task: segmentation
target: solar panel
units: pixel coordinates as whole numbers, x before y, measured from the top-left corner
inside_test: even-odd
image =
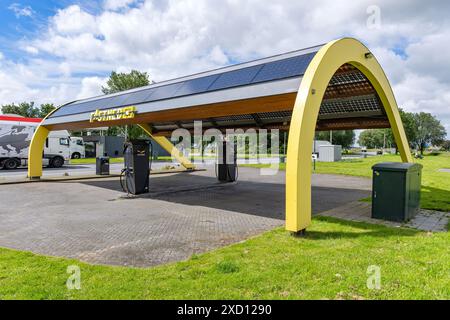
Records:
[[[253,80],[252,83],[275,80],[277,79],[286,78],[303,75],[312,59],[316,53],[312,53],[283,60],[266,63],[259,73],[256,76]]]
[[[341,99],[332,99],[323,101],[320,108],[319,113],[320,115],[331,114],[336,114],[358,112],[362,112],[381,111],[381,107],[376,96],[374,94],[369,96],[363,96],[355,98]]]
[[[208,76],[185,81],[182,86],[178,89],[174,95],[175,96],[180,96],[193,94],[205,92],[211,85],[219,76],[220,75],[210,75],[212,76]]]
[[[54,112],[51,117],[55,117],[76,114],[87,112],[92,112],[98,109],[106,109],[118,107],[126,105],[135,104],[146,101],[145,97],[151,93],[147,90],[143,91],[139,91],[127,94],[119,95],[110,97],[106,97],[84,102],[76,102],[63,107]]]
[[[88,103],[73,103],[75,104],[70,104],[66,106],[64,106],[58,109],[54,112],[53,112],[49,118],[60,116],[69,115],[69,114],[78,113],[78,111],[74,112],[73,111],[74,109],[72,108],[78,108],[82,109],[84,104],[85,105]]]
[[[148,102],[201,93],[247,85],[249,84],[269,81],[303,75],[305,71],[315,54],[315,52],[298,56],[234,70],[212,75],[200,77],[157,87],[154,87],[110,97],[101,97],[94,100],[83,102],[76,102],[63,107],[56,111],[51,117],[55,117],[95,111],[97,109],[106,109]]]
[[[123,105],[131,105],[140,103],[148,101],[148,98],[152,95],[155,90],[154,88],[149,88],[151,89],[147,89],[130,93],[126,95],[124,100],[122,101],[120,105],[116,105],[118,106]]]
[[[101,99],[84,102],[78,103],[74,103],[63,107],[59,109],[52,114],[52,117],[69,115],[93,111],[97,109],[105,109],[111,107],[111,103],[115,97],[106,97]]]
[[[263,65],[254,66],[227,72],[221,74],[215,82],[209,87],[208,91],[216,90],[245,85],[249,84],[261,69]]]
[[[149,98],[148,101],[162,100],[163,99],[171,98],[175,93],[181,86],[183,82],[179,83],[176,83],[163,86],[155,88],[153,88],[153,92]]]

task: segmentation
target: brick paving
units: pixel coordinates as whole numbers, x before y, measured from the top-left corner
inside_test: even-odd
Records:
[[[0,185],[0,246],[48,255],[76,258],[90,263],[144,267],[187,259],[193,254],[201,253],[244,240],[284,224],[285,178],[284,172],[269,176],[259,175],[259,170],[252,168],[240,168],[239,183],[221,184],[217,182],[212,171],[158,175],[150,178],[150,193],[129,199],[122,192],[117,178],[58,182],[46,182],[10,185]],[[402,225],[370,218],[370,203],[356,201],[370,195],[371,181],[363,178],[320,174],[312,177],[312,200],[313,214],[327,215],[349,220],[384,224],[390,226]],[[430,231],[444,231],[450,214],[423,210],[416,218],[404,226]]]
[[[193,254],[208,251],[229,244],[241,241],[284,224],[284,171],[272,176],[261,176],[256,168],[241,168],[239,182],[230,184],[218,184],[212,171],[159,175],[150,178],[150,193],[130,199],[126,198],[120,188],[117,178],[59,182],[46,182],[10,185],[0,185],[0,246],[48,255],[75,258],[91,263],[145,267],[187,259]],[[340,179],[330,175],[313,175],[313,212],[318,213],[370,195],[370,180],[350,177]]]
[[[320,213],[320,215],[344,219],[349,221],[366,222],[376,224],[380,224],[392,227],[405,227],[412,228],[423,231],[440,232],[447,231],[447,226],[450,220],[450,213],[430,210],[420,209],[419,213],[414,218],[409,221],[404,223],[381,220],[371,218],[371,203],[359,201],[354,201],[332,209]]]

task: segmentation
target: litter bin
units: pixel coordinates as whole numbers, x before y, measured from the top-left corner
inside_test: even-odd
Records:
[[[387,162],[377,164],[372,167],[373,173],[372,198],[372,218],[380,219],[399,222],[404,222],[414,217],[420,208],[421,175],[422,165],[410,163],[400,163]]]
[[[101,157],[97,157],[96,160],[96,175],[109,175],[110,173],[110,167],[109,163],[110,161],[109,157],[103,156]]]

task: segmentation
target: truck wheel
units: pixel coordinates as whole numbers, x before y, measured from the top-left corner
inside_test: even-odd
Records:
[[[4,161],[3,166],[4,169],[11,170],[18,168],[20,164],[17,160],[13,159],[8,159]]]
[[[62,157],[56,156],[58,157],[55,157],[51,160],[50,165],[51,167],[58,168],[62,167],[64,164],[64,159]]]
[[[80,159],[81,158],[81,154],[77,152],[75,152],[73,153],[71,158],[74,159]]]

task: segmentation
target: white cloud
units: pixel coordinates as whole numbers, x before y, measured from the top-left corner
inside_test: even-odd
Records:
[[[450,82],[450,73],[448,69],[450,65],[450,29],[444,30],[442,32],[436,33],[422,37],[421,39],[407,47],[406,52],[409,57],[408,62],[410,69],[414,70],[422,75],[431,76],[445,82]]]
[[[343,0],[293,1],[289,0],[267,1],[250,0],[246,1],[232,0],[215,1],[205,0],[150,1],[108,0],[103,2],[103,11],[96,13],[88,12],[78,5],[72,5],[58,11],[49,21],[47,31],[21,46],[29,56],[22,65],[7,66],[3,58],[0,70],[27,88],[15,91],[15,97],[36,94],[41,97],[51,93],[58,94],[57,98],[67,101],[99,92],[103,76],[107,76],[112,69],[124,71],[135,69],[146,71],[157,81],[247,60],[318,44],[344,36],[353,36],[361,40],[371,48],[384,68],[393,85],[399,105],[410,111],[427,110],[446,120],[447,127],[450,122],[449,105],[450,75],[447,71],[450,61],[450,21],[445,14],[450,11],[450,1],[441,1],[432,6],[418,0],[377,1],[381,18],[379,28],[367,28],[367,8],[374,3],[370,0],[353,2]],[[33,55],[37,52],[49,57],[44,60],[36,60]]]
[[[68,62],[63,62],[59,64],[58,68],[62,76],[66,77],[70,77],[72,71],[71,66]]]
[[[127,7],[131,4],[137,1],[133,0],[105,0],[103,6],[106,10],[116,10],[121,9]]]
[[[25,46],[23,49],[23,50],[32,55],[37,55],[39,52],[40,51],[36,48],[32,46]]]
[[[54,32],[64,35],[78,34],[80,33],[89,32],[95,34],[97,26],[96,21],[96,17],[84,11],[77,5],[72,5],[64,9],[58,10],[56,15],[52,19],[52,29],[54,29]],[[52,34],[55,36],[57,34]]]
[[[16,18],[25,17],[31,17],[34,13],[33,9],[29,6],[23,6],[18,3],[12,3],[8,8],[8,9],[13,11],[16,17]]]
[[[86,77],[82,79],[80,92],[77,94],[76,99],[82,99],[100,95],[102,94],[101,89],[101,87],[105,85],[107,78],[93,77]]]

